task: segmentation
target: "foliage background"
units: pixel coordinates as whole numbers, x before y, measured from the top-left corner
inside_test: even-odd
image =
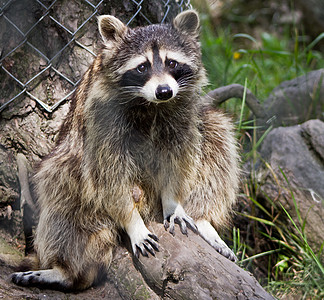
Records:
[[[310,71],[324,67],[324,33],[309,20],[307,12],[297,1],[192,1],[194,7],[200,11],[202,22],[202,47],[204,63],[209,75],[210,83],[207,90],[234,83],[238,83],[248,87],[262,103],[274,88],[284,81],[303,75]],[[243,266],[252,271],[267,288],[280,299],[322,299],[324,295],[324,268],[320,260],[322,248],[315,253],[308,244],[303,229],[303,222],[295,224],[286,210],[273,199],[260,199],[258,195],[259,188],[253,166],[259,158],[258,149],[250,145],[257,145],[260,141],[255,133],[257,129],[251,118],[251,111],[239,100],[233,99],[222,105],[234,115],[239,129],[237,133],[242,145],[242,164],[248,162],[253,165],[249,170],[250,174],[246,174],[248,179],[243,183],[243,191],[239,198],[238,212],[234,220],[236,228],[228,237],[232,241]],[[283,173],[283,180],[289,180]]]

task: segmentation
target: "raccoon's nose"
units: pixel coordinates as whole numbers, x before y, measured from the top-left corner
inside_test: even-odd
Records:
[[[169,85],[158,85],[158,86],[155,92],[156,98],[159,100],[166,100],[170,99],[173,95],[173,92]]]

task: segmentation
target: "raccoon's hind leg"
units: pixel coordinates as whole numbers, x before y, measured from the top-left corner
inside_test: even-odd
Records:
[[[110,264],[112,256],[112,251],[113,247],[106,248],[103,254],[100,248],[102,247],[103,241],[99,239],[94,239],[90,250],[88,246],[83,250],[86,255],[96,248],[101,252],[100,254],[92,252],[93,256],[88,258],[87,261],[80,262],[77,270],[73,269],[72,265],[67,265],[61,266],[57,265],[52,268],[34,271],[18,272],[11,274],[11,279],[13,283],[22,286],[36,286],[40,288],[46,288],[65,291],[85,290],[94,284],[99,283],[103,279]],[[97,248],[96,242],[99,244]]]
[[[76,278],[67,270],[58,266],[51,269],[40,270],[36,271],[18,272],[11,274],[11,278],[12,282],[18,285],[23,286],[36,286],[39,288],[53,289],[57,290],[66,291],[83,290],[89,287],[95,283],[98,276],[98,272],[100,269],[97,263],[89,266]]]
[[[82,222],[83,227],[72,223],[72,221],[62,214],[54,214],[51,209],[51,214],[49,214],[46,208],[41,213],[36,233],[35,240],[35,248],[40,266],[42,270],[36,271],[22,272],[14,273],[11,278],[14,283],[24,286],[36,286],[40,288],[49,288],[63,290],[82,290],[88,288],[97,281],[109,266],[112,258],[112,252],[117,239],[117,233],[113,223],[107,220],[105,226],[101,223],[98,225],[91,223]]]
[[[72,289],[72,282],[68,278],[64,271],[60,268],[57,267],[52,269],[35,271],[21,272],[12,273],[11,278],[12,282],[18,285],[23,286],[34,286],[53,289],[63,290],[67,290]]]

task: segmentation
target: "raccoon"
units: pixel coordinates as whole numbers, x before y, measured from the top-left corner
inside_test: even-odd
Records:
[[[34,243],[40,267],[39,271],[19,272],[12,274],[12,281],[19,285],[27,286],[32,285],[67,290],[81,290],[90,287],[98,278],[99,270],[107,269],[111,263],[112,251],[118,240],[118,234],[122,229],[129,237],[133,252],[136,257],[154,255],[159,249],[158,238],[144,225],[153,220],[164,223],[164,228],[174,235],[175,224],[179,225],[182,233],[187,234],[189,228],[200,235],[219,252],[234,261],[235,255],[222,240],[215,229],[226,224],[234,203],[238,182],[238,155],[231,120],[219,110],[203,107],[200,94],[202,86],[206,84],[206,74],[202,64],[199,40],[199,16],[194,10],[188,10],[177,15],[171,24],[153,25],[131,29],[113,16],[103,15],[98,18],[99,30],[104,45],[90,68],[85,74],[73,97],[68,115],[60,131],[56,147],[42,162],[34,177],[40,212]]]

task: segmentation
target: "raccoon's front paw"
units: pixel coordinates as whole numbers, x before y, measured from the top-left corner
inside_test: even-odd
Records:
[[[178,205],[175,209],[173,214],[172,214],[168,216],[164,219],[164,227],[167,231],[169,227],[169,232],[173,235],[174,235],[175,223],[179,224],[182,234],[188,235],[187,228],[187,226],[193,231],[196,233],[198,231],[193,219],[186,214],[182,206]]]
[[[137,232],[131,237],[131,241],[133,253],[134,253],[135,257],[139,258],[140,254],[144,256],[148,257],[148,251],[151,255],[155,256],[155,251],[159,253],[158,237],[147,230],[145,233]]]

